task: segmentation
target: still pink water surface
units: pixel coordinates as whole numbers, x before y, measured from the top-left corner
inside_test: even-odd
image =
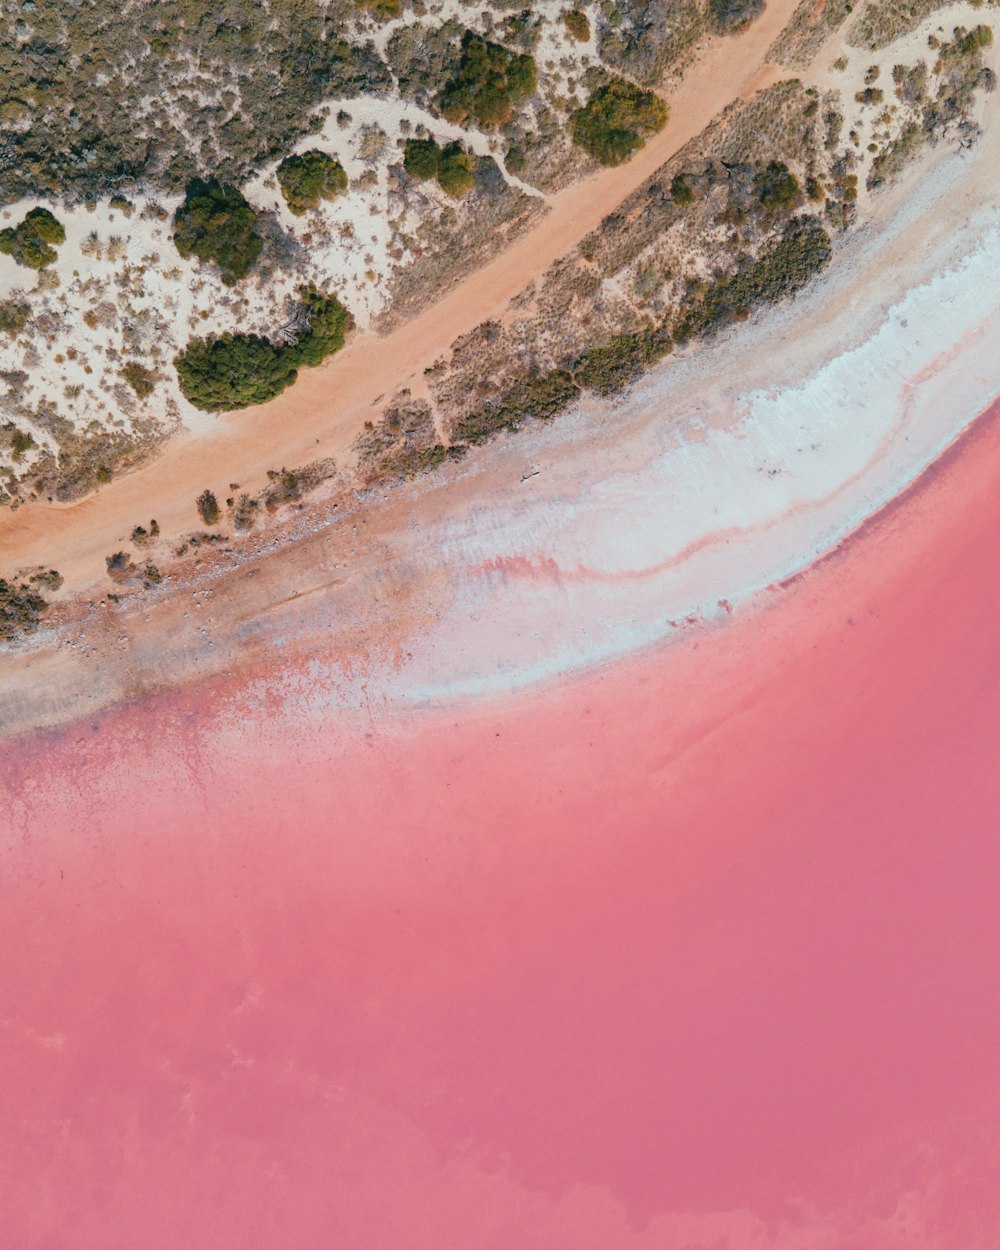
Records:
[[[238,746],[224,727],[241,708],[238,688],[189,690],[9,746],[3,757],[0,1020],[0,1246],[24,1250],[209,1249],[764,1250],[968,1250],[1000,1246],[1000,651],[1000,414],[994,411],[926,481],[850,544],[764,608],[676,645],[524,697],[474,707],[309,727],[281,709],[250,714]]]

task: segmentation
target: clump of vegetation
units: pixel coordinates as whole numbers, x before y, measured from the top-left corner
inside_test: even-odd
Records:
[[[236,187],[223,185],[214,180],[208,182],[196,181],[189,185],[184,201],[177,210],[174,220],[174,243],[182,257],[194,256],[204,263],[215,263],[219,268],[223,282],[230,286],[248,275],[258,260],[263,247],[263,239],[256,230],[257,214]]]
[[[136,547],[145,548],[151,545],[159,537],[160,529],[156,520],[152,520],[148,529],[141,525],[137,525],[133,530],[131,536],[131,541]]]
[[[300,314],[307,328],[296,344],[287,345],[282,351],[293,359],[295,366],[315,366],[343,347],[346,334],[353,324],[351,315],[344,305],[334,296],[326,296],[313,286],[300,288]]]
[[[475,411],[467,414],[457,422],[454,432],[455,440],[476,445],[484,443],[502,430],[516,430],[525,418],[550,420],[580,396],[579,385],[568,371],[557,369],[546,373],[527,377],[508,390],[499,400],[491,400]]]
[[[258,502],[246,493],[239,496],[233,511],[233,525],[239,531],[246,531],[253,527],[259,506]]]
[[[12,641],[35,630],[49,605],[38,591],[39,585],[56,590],[63,583],[60,575],[53,570],[26,580],[9,581],[0,577],[0,641]]]
[[[714,26],[722,33],[732,33],[742,29],[758,17],[764,8],[764,0],[710,0],[709,7]]]
[[[106,570],[112,581],[122,584],[136,573],[136,566],[127,552],[119,550],[106,558]]]
[[[31,315],[31,309],[27,303],[14,299],[0,300],[0,333],[11,335],[17,335],[27,324]]]
[[[197,511],[203,523],[207,526],[214,526],[220,521],[221,511],[215,495],[211,490],[205,489],[196,501]]]
[[[11,256],[18,265],[37,270],[53,264],[57,258],[55,247],[65,241],[65,229],[55,216],[48,210],[42,207],[36,207],[28,212],[18,225],[0,230],[0,252]]]
[[[323,100],[345,98],[390,87],[390,73],[372,42],[350,36],[355,7],[345,3],[321,5],[301,0],[229,0],[215,7],[190,0],[132,0],[113,9],[100,4],[35,3],[0,6],[0,122],[3,126],[3,150],[0,154],[0,203],[11,203],[23,197],[102,196],[139,184],[171,193],[210,168],[221,181],[237,184],[310,132],[316,106]],[[157,100],[162,107],[143,117],[122,101]]]
[[[110,208],[121,212],[126,218],[130,218],[136,209],[134,203],[127,198],[121,195],[113,195],[110,199],[109,204]]]
[[[277,168],[276,175],[281,191],[290,211],[297,215],[302,215],[318,206],[321,200],[330,201],[346,191],[348,186],[348,177],[341,164],[327,154],[315,148],[303,153],[290,156],[284,159]]]
[[[881,104],[884,100],[884,91],[880,88],[869,86],[855,93],[855,101],[863,105],[874,105]]]
[[[355,0],[359,7],[365,9],[381,21],[388,21],[399,16],[402,11],[402,0]]]
[[[790,213],[802,204],[803,200],[802,190],[798,181],[785,164],[772,160],[765,168],[757,172],[754,179],[754,189],[759,202],[768,213]]]
[[[407,174],[420,182],[437,176],[440,161],[441,149],[434,139],[411,139],[406,141],[404,152],[404,168]]]
[[[304,328],[297,341],[276,346],[262,335],[227,333],[217,336],[193,339],[174,361],[181,390],[191,404],[206,411],[224,411],[257,405],[272,399],[297,380],[298,367],[316,365],[343,346],[345,335],[351,324],[350,314],[336,297],[323,295],[312,286],[300,289],[299,319]]]
[[[659,131],[666,123],[668,112],[666,104],[654,93],[635,86],[621,79],[616,79],[593,92],[585,106],[574,111],[571,116],[572,140],[603,165],[615,166],[630,158],[650,136]]]
[[[30,432],[19,429],[14,429],[10,437],[10,451],[15,462],[20,461],[27,452],[36,446],[35,439]]]
[[[404,153],[404,170],[418,181],[435,177],[444,192],[456,200],[465,195],[474,186],[473,157],[456,141],[442,148],[432,139],[416,139],[407,141]]]
[[[709,334],[732,322],[745,319],[758,305],[776,302],[793,294],[828,263],[832,252],[830,236],[815,217],[805,216],[794,219],[787,224],[779,241],[771,245],[754,260],[747,262],[733,274],[718,277],[680,313],[674,331],[676,341],[683,341]]]
[[[534,93],[537,83],[537,72],[534,58],[528,54],[515,54],[468,31],[463,37],[461,59],[455,75],[439,95],[438,104],[446,119],[461,125],[471,122],[488,129],[502,125],[511,119],[516,109]]]
[[[589,19],[583,11],[579,9],[565,10],[562,16],[565,27],[570,37],[579,42],[585,42],[589,40],[591,31]]]
[[[262,335],[226,332],[219,336],[192,339],[174,361],[181,390],[189,402],[200,409],[216,412],[247,407],[267,402],[296,381],[297,375],[295,359],[284,347],[277,347]]]
[[[696,197],[695,191],[685,174],[679,173],[671,180],[670,193],[673,203],[682,206],[687,206],[693,203]]]
[[[160,376],[137,361],[129,361],[121,368],[121,375],[139,398],[147,398],[153,391]]]
[[[622,390],[671,350],[673,343],[668,331],[663,327],[616,335],[608,344],[590,349],[583,354],[574,370],[574,378],[580,386],[606,396]]]

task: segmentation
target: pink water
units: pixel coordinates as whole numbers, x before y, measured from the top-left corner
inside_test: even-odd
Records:
[[[240,708],[238,688],[193,690],[13,746],[3,756],[0,1019],[0,1246],[28,1250],[215,1250],[493,1250],[883,1250],[974,1250],[1000,1246],[1000,767],[1000,412],[994,411],[952,457],[879,523],[764,609],[674,647],[508,703],[315,729],[275,711],[248,721],[238,747],[222,726]]]

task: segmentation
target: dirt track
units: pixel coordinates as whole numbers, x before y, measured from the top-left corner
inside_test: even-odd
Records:
[[[0,515],[0,570],[42,564],[60,569],[69,592],[82,590],[104,579],[104,558],[126,541],[133,527],[155,516],[166,539],[197,526],[194,499],[207,486],[225,498],[230,481],[254,491],[264,484],[267,470],[344,453],[381,397],[421,382],[423,371],[447,350],[453,341],[486,319],[500,315],[512,297],[578,243],[647,178],[709,124],[726,106],[778,77],[765,61],[768,48],[794,11],[797,0],[771,0],[761,18],[739,37],[711,41],[670,99],[669,125],[625,166],[602,171],[550,198],[548,213],[508,249],[409,322],[386,335],[362,334],[325,367],[304,372],[295,388],[268,405],[227,415],[209,435],[177,435],[153,462],[72,506],[33,504]]]

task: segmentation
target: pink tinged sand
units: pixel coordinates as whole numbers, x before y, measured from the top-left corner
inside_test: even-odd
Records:
[[[243,697],[239,683],[205,685],[7,745],[3,755],[0,1022],[0,1246],[52,1250],[485,1248],[531,1250],[990,1250],[1000,1244],[1000,768],[1000,409],[994,407],[931,472],[844,547],[758,607],[673,644],[516,698],[325,726],[258,702],[239,740],[230,731]]]

